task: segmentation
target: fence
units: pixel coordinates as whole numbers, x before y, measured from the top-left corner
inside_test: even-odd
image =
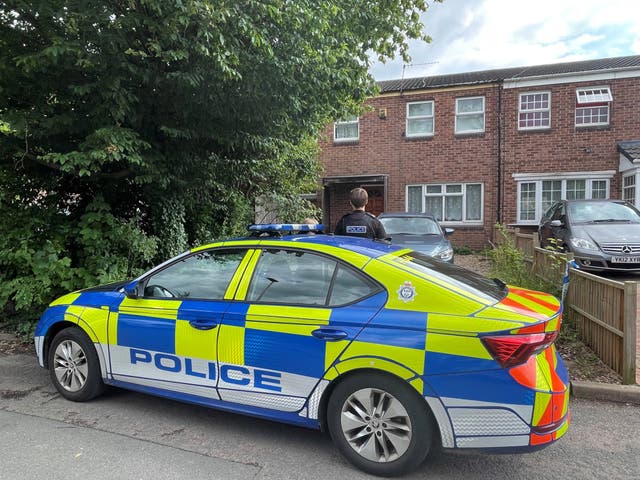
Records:
[[[589,345],[602,361],[622,376],[623,383],[632,384],[636,382],[637,302],[637,283],[628,281],[620,282],[604,278],[580,270],[571,270],[569,285],[565,305],[565,319],[576,327],[585,344]]]
[[[638,333],[638,282],[620,282],[607,279],[579,270],[571,269],[569,285],[565,302],[564,319],[576,327],[584,343],[589,346],[604,363],[620,374],[625,384],[636,383],[638,349],[640,344]],[[536,234],[525,234],[516,229],[506,231],[513,241],[515,246],[525,254],[525,258],[531,265],[532,274],[550,283],[560,286],[564,275],[564,263],[572,257],[539,248]],[[503,230],[495,230],[494,239],[500,244],[503,240]]]

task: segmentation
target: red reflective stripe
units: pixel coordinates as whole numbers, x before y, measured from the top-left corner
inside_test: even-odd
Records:
[[[515,310],[519,313],[523,313],[541,319],[547,318],[547,315],[542,314],[514,300],[509,297],[507,297],[501,301],[500,304],[511,308]]]
[[[520,290],[510,290],[513,292],[520,296],[521,296],[542,306],[551,310],[558,310],[559,305],[553,304],[546,301],[540,298],[528,291]]]

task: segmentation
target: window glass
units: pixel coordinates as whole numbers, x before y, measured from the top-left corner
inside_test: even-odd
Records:
[[[433,125],[433,101],[427,102],[407,103],[407,119],[406,132],[407,136],[432,135],[434,130]]]
[[[472,220],[481,220],[482,205],[481,190],[481,184],[468,184],[466,187],[466,219],[471,221]]]
[[[550,128],[550,92],[535,92],[537,93],[520,94],[518,126],[519,130],[526,129]]]
[[[437,221],[452,222],[481,222],[483,209],[482,196],[483,187],[481,183],[471,184],[457,183],[459,184],[432,184],[417,186],[412,186],[408,188],[422,188],[424,199],[424,210],[417,210],[417,202],[413,203],[413,197],[408,198],[407,208],[411,211],[420,211],[432,215]],[[411,191],[409,195],[414,195]]]
[[[357,116],[353,115],[354,116],[349,116],[339,121],[336,121],[334,127],[334,141],[357,140],[359,139],[359,120]]]
[[[609,122],[609,106],[595,106],[593,107],[582,107],[576,108],[575,119],[576,126],[591,125],[607,125]]]
[[[581,199],[586,199],[586,184],[585,180],[566,180],[566,200]]]
[[[562,181],[558,180],[554,180],[550,181],[542,181],[542,188],[541,211],[544,212],[553,204],[561,199],[562,193]]]
[[[422,212],[422,186],[409,186],[407,190],[408,197],[407,208],[407,212],[415,212],[417,213]]]
[[[623,178],[623,183],[622,196],[623,200],[635,205],[635,200],[636,196],[635,193],[636,178],[634,173],[633,175],[627,176]]]
[[[245,250],[221,251],[220,252],[208,251],[199,252],[175,263],[148,278],[145,285],[144,297],[158,298],[203,299],[218,300],[223,298],[232,277],[245,254]]]
[[[536,204],[536,182],[530,182],[528,183],[522,183],[520,193],[520,220],[526,221],[527,220],[535,220],[536,212],[535,208]]]
[[[323,256],[301,251],[269,249],[262,252],[248,290],[247,301],[311,305],[326,305],[329,289],[336,265],[335,261]]]
[[[456,108],[455,131],[457,133],[466,133],[483,132],[485,127],[484,122],[484,97],[476,97],[474,98],[464,98],[456,99]]]
[[[573,179],[543,180],[520,182],[519,187],[520,192],[518,201],[519,213],[518,221],[527,222],[537,221],[539,215],[546,212],[549,207],[559,200],[590,199],[607,199],[609,195],[609,181],[602,178],[595,178],[591,179]]]
[[[392,261],[414,270],[419,274],[430,280],[434,278],[457,289],[459,289],[488,300],[501,300],[507,295],[508,291],[505,285],[466,269],[445,262],[439,261],[427,255],[413,251],[400,257],[394,257]]]
[[[432,197],[434,196],[427,196],[425,200],[426,213],[432,215],[436,220],[441,221],[443,220],[443,196]]]
[[[433,102],[420,102],[416,103],[408,103],[408,116],[414,117],[417,116],[431,116],[433,113]]]
[[[338,268],[331,291],[329,306],[336,306],[351,303],[368,296],[375,292],[379,288],[372,282],[371,282],[361,275],[344,266],[340,265]]]
[[[445,196],[445,221],[462,221],[462,201],[463,197],[461,195],[457,196]]]
[[[593,180],[591,186],[591,198],[598,199],[606,199],[607,188],[607,182],[603,180]]]

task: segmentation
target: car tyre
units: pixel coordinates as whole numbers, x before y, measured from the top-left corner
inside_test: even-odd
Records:
[[[54,337],[48,350],[48,363],[51,380],[58,391],[62,396],[71,401],[82,402],[90,400],[100,395],[106,389],[101,376],[101,370],[97,353],[93,344],[85,332],[75,326],[58,332]]]
[[[345,458],[354,465],[365,472],[379,476],[396,476],[405,474],[417,468],[425,459],[430,449],[434,435],[434,420],[426,402],[411,386],[401,379],[387,375],[368,372],[350,377],[338,384],[332,392],[327,405],[327,426],[334,443]]]

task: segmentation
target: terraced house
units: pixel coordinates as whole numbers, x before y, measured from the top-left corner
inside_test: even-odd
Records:
[[[328,127],[321,140],[323,222],[331,226],[348,210],[348,191],[358,185],[367,189],[371,197],[368,210],[375,214],[385,211],[431,212],[444,226],[454,227],[453,243],[482,249],[490,239],[496,222],[533,230],[546,209],[556,200],[568,198],[622,198],[640,206],[640,55],[578,62],[512,68],[379,82],[380,94],[367,102],[367,110],[359,117],[345,118]]]

